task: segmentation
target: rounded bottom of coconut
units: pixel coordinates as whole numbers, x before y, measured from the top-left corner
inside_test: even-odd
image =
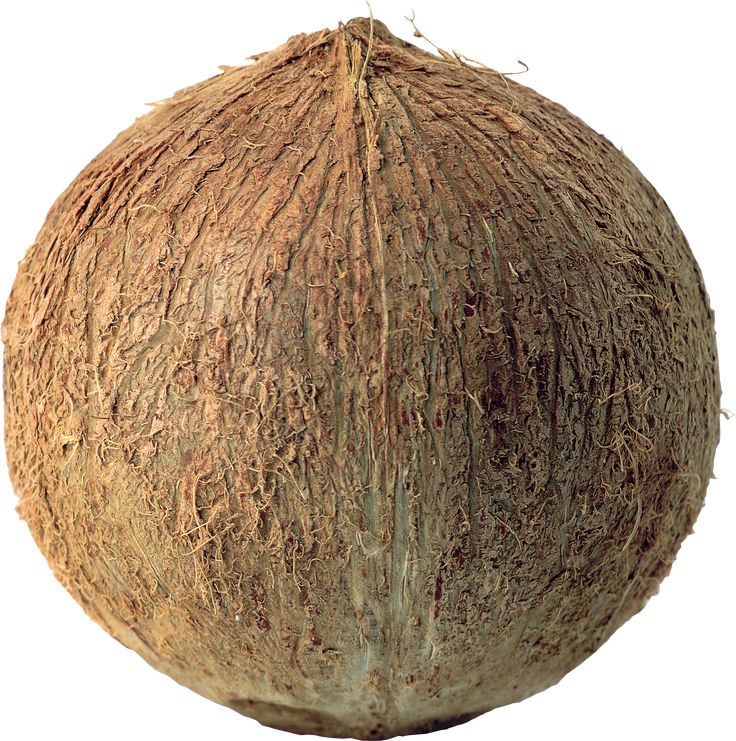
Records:
[[[290,707],[282,704],[242,699],[233,699],[224,704],[242,714],[255,719],[263,725],[297,734],[306,734],[337,738],[352,738],[376,741],[405,735],[422,734],[444,729],[469,721],[486,711],[482,711],[429,719],[404,725],[397,725],[378,720],[369,725],[350,724],[328,713],[307,708]]]

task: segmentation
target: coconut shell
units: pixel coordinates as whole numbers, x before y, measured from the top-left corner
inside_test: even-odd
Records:
[[[392,36],[383,24],[359,18],[335,29],[300,35],[256,60],[181,91],[135,122],[86,167],[55,204],[19,269],[4,321],[7,452],[19,510],[58,578],[93,619],[155,667],[196,692],[270,725],[298,732],[376,738],[448,726],[545,689],[592,653],[656,591],[702,506],[718,438],[719,386],[713,319],[697,263],[664,200],[621,152],[565,109],[490,69],[426,52]]]

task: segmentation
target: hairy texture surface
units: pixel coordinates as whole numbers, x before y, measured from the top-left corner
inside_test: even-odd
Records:
[[[625,156],[565,109],[492,71],[427,53],[392,36],[383,25],[358,18],[335,30],[298,36],[255,61],[181,91],[138,121],[89,164],[56,203],[19,269],[4,322],[7,450],[21,514],[61,582],[97,622],[158,669],[207,697],[275,726],[301,732],[374,738],[446,726],[541,691],[591,654],[656,591],[702,506],[718,436],[719,389],[713,319],[698,267],[667,205]]]

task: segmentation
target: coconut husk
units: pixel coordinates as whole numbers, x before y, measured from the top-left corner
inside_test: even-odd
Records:
[[[713,320],[698,265],[665,202],[623,153],[558,104],[459,54],[426,52],[393,36],[378,20],[356,19],[336,29],[296,36],[248,66],[232,67],[157,104],[92,161],[58,199],[20,267],[4,321],[6,436],[9,464],[21,514],[60,581],[93,619],[155,667],[197,692],[275,727],[324,735],[378,738],[447,726],[545,689],[590,655],[655,593],[703,504],[718,436],[719,388]]]

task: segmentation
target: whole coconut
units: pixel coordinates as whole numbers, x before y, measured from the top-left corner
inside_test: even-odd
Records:
[[[63,585],[102,627],[184,686],[270,725],[299,732],[377,738],[453,724],[549,687],[593,652],[656,591],[702,506],[718,436],[719,389],[713,319],[698,267],[667,205],[625,156],[565,109],[493,71],[425,52],[392,36],[381,23],[358,18],[336,29],[296,36],[279,49],[182,91],[139,120],[88,165],[56,203],[20,267],[4,321],[6,433],[9,462],[21,514]]]

